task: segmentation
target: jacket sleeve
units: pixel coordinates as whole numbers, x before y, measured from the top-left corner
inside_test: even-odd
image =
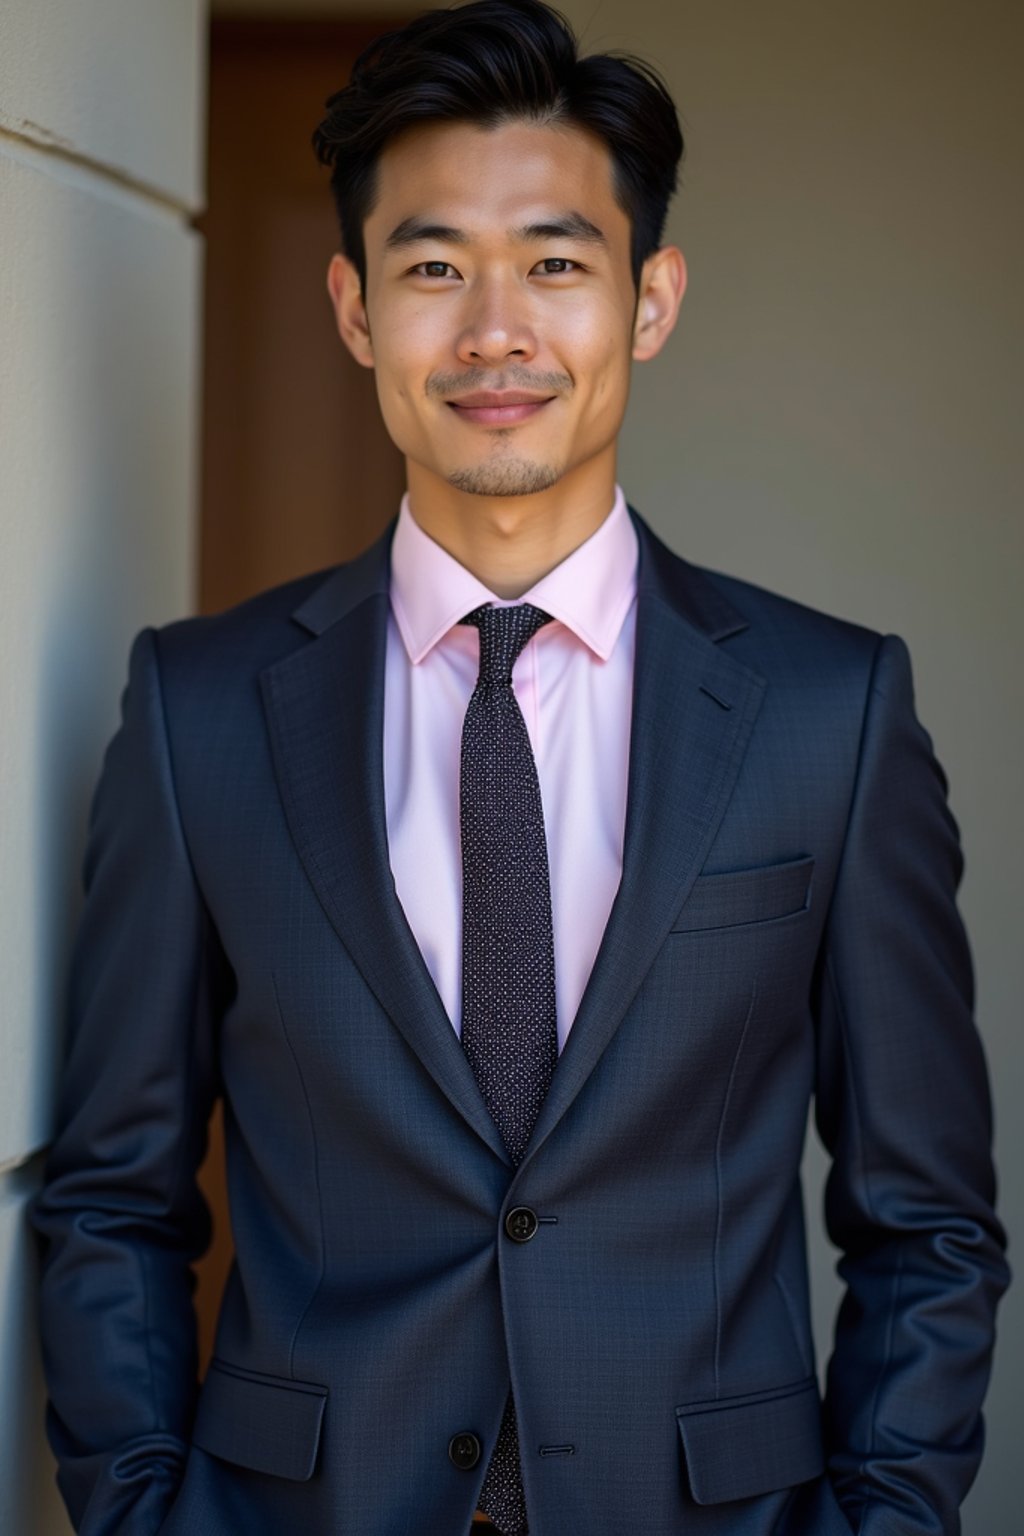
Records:
[[[132,642],[119,727],[107,748],[91,804],[83,872],[85,899],[69,966],[65,1053],[55,1129],[41,1187],[29,1205],[41,1256],[41,1333],[48,1394],[45,1429],[58,1464],[57,1481],[75,1529],[85,1536],[153,1536],[180,1484],[198,1383],[191,1263],[209,1244],[211,1217],[193,1177],[206,1148],[208,1118],[217,1092],[215,1029],[228,981],[226,962],[194,875],[176,803],[159,673],[158,634],[145,627]]]
[[[995,1214],[989,1083],[982,1048],[973,1020],[973,963],[955,899],[963,867],[957,827],[946,803],[947,782],[915,713],[910,657],[903,640],[890,634],[879,641],[866,705],[855,789],[817,970],[815,1009],[819,1043],[816,1100],[817,1127],[832,1159],[825,1200],[826,1227],[841,1253],[838,1268],[846,1287],[838,1315],[824,1402],[830,1478],[849,1521],[861,1536],[954,1536],[960,1529],[958,1509],[975,1476],[983,1447],[981,1404],[989,1378],[996,1304],[1008,1282],[1004,1233]]]

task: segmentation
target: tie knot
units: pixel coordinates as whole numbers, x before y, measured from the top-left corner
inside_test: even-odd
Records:
[[[514,662],[527,643],[539,629],[552,620],[552,616],[534,605],[527,603],[497,607],[489,603],[476,608],[458,622],[477,626],[480,636],[480,665],[478,681],[511,685]]]

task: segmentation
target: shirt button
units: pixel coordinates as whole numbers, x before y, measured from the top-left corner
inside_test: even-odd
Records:
[[[451,1438],[448,1447],[448,1455],[453,1464],[461,1469],[470,1469],[480,1460],[481,1448],[479,1440],[474,1433],[466,1431],[458,1433]]]
[[[521,1243],[529,1241],[535,1234],[538,1228],[538,1219],[536,1214],[530,1207],[517,1207],[509,1211],[505,1219],[504,1225],[506,1233],[512,1240]]]

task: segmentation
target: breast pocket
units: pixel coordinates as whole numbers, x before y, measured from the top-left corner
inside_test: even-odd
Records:
[[[808,910],[810,905],[815,861],[813,856],[801,856],[781,863],[699,876],[671,927],[671,932],[686,932],[767,922],[795,915]]]

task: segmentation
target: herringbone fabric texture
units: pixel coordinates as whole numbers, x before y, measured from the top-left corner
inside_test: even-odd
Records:
[[[480,636],[480,674],[465,715],[461,744],[460,815],[463,891],[462,1044],[514,1165],[521,1160],[557,1061],[556,997],[550,883],[540,785],[525,722],[512,688],[512,667],[522,648],[552,616],[527,603],[506,607],[480,606],[460,621],[477,626]],[[477,1503],[504,1536],[525,1536],[528,1531],[514,1400],[510,1390],[497,1440]]]

